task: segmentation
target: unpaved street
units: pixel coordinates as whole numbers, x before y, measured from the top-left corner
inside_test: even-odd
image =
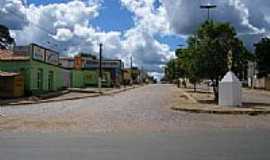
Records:
[[[224,115],[196,114],[173,111],[170,109],[173,105],[189,103],[187,99],[183,98],[182,91],[171,85],[151,85],[139,88],[111,96],[105,96],[93,98],[44,104],[38,104],[25,106],[1,107],[1,113],[5,116],[0,118],[0,129],[2,133],[7,133],[11,131],[16,133],[39,132],[81,133],[102,132],[106,133],[109,132],[131,131],[144,132],[144,131],[153,132],[169,132],[191,130],[205,129],[209,128],[213,129],[236,128],[254,128],[270,129],[270,116],[255,116],[241,115],[237,116],[233,115]]]
[[[24,106],[5,107],[1,108],[1,113],[5,116],[0,118],[0,156],[2,159],[9,160],[19,159],[24,160],[46,160],[50,159],[65,160],[90,159],[99,160],[130,160],[147,159],[163,160],[167,159],[174,160],[214,160],[218,159],[223,160],[233,159],[242,160],[251,160],[255,159],[268,160],[270,156],[268,151],[270,146],[268,139],[270,138],[270,116],[262,116],[194,114],[183,112],[174,111],[169,108],[175,105],[192,105],[189,99],[183,95],[182,91],[171,85],[150,85],[111,96],[107,96],[71,101]]]

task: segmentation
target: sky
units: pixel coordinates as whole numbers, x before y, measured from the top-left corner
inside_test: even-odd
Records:
[[[147,71],[158,78],[162,76],[163,68],[167,61],[174,57],[174,50],[185,43],[187,37],[192,34],[201,23],[207,19],[207,12],[199,9],[200,5],[209,3],[217,5],[217,8],[211,12],[211,18],[216,21],[229,22],[236,28],[239,37],[244,41],[246,46],[251,50],[253,49],[253,44],[258,41],[263,37],[269,35],[270,25],[270,1],[266,0],[27,0],[0,0],[0,24],[5,25],[11,29],[11,34],[16,40],[17,45],[25,45],[31,43],[35,43],[58,51],[63,55],[74,55],[80,52],[85,52],[97,54],[98,50],[98,43],[104,43],[104,56],[108,58],[120,58],[124,61],[126,66],[129,66],[129,60],[132,55],[134,60],[134,64],[141,68],[142,67]]]

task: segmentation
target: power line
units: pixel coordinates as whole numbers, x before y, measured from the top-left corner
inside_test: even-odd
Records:
[[[28,21],[31,25],[32,23],[32,26],[36,27],[41,30],[49,34],[53,34],[51,35],[55,34],[53,33],[47,29],[41,26],[30,21]],[[19,18],[25,19],[25,17],[18,14],[13,10],[7,9],[9,12],[10,13],[15,16]],[[43,41],[45,42],[40,42],[47,45],[46,46],[50,44],[52,42],[46,41],[47,42]],[[55,45],[53,46],[57,47],[57,51],[58,49],[58,44],[57,46]]]
[[[36,24],[30,21],[27,21],[30,23],[34,26],[47,33],[52,34],[53,34],[53,33],[45,28],[44,28],[38,24]],[[9,11],[9,13],[10,13],[19,18],[25,19],[26,18],[18,14],[14,11],[9,9],[5,9]]]

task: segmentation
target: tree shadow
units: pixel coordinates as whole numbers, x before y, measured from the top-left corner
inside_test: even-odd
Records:
[[[262,107],[262,108],[266,107],[270,107],[270,103],[266,103],[250,102],[243,102],[241,107],[240,105],[240,108],[258,108]],[[217,104],[219,103],[214,100],[198,100],[197,99],[198,103],[203,104],[212,104],[219,105]]]
[[[194,90],[190,91],[192,90],[186,92],[191,93],[205,94],[212,94],[214,92],[208,91],[201,91],[203,90],[192,91]]]
[[[197,99],[198,103],[205,104],[216,104],[218,103],[214,100],[198,100]]]
[[[243,102],[241,108],[250,108],[265,107],[270,107],[270,103],[265,103],[251,102]]]

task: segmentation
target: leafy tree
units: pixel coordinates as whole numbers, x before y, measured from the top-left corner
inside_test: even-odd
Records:
[[[270,46],[270,39],[268,38],[263,38],[259,43],[255,44],[256,50],[255,48],[255,52],[257,63],[257,68],[259,72],[258,76],[261,77],[268,76],[266,75],[270,74],[270,52],[269,54]]]
[[[194,92],[196,92],[196,84],[198,84],[201,80],[201,76],[200,66],[198,62],[199,58],[198,49],[195,45],[194,37],[190,37],[188,41],[188,43],[190,47],[185,49],[182,49],[181,53],[178,53],[177,57],[178,56],[181,68],[186,78],[188,78],[190,83],[193,84]]]
[[[7,49],[9,45],[13,44],[14,43],[14,39],[10,36],[9,29],[6,27],[2,25],[0,25],[0,48],[3,49]]]
[[[177,57],[177,58],[172,59],[166,64],[165,71],[166,69],[165,78],[164,76],[163,80],[167,80],[172,81],[177,79],[181,77],[185,77],[185,69],[182,68],[182,66],[180,58],[178,56],[182,53],[182,49],[177,49],[175,53]]]
[[[228,23],[220,23],[212,21],[207,21],[201,25],[195,35],[190,38],[188,44],[187,52],[190,57],[185,59],[186,63],[190,65],[187,70],[189,75],[196,75],[196,78],[205,79],[203,78],[210,79],[213,83],[213,90],[215,94],[215,100],[218,101],[218,88],[219,82],[223,77],[229,69],[228,64],[229,54],[230,50],[233,54],[232,57],[233,61],[231,69],[237,73],[242,73],[244,64],[247,62],[245,57],[248,53],[241,41],[236,37],[236,32],[234,28]]]
[[[166,65],[165,70],[166,68],[166,72],[165,75],[166,73],[165,77],[166,75],[166,80],[172,81],[172,80],[176,79],[176,63],[177,65],[176,59],[171,59]]]

